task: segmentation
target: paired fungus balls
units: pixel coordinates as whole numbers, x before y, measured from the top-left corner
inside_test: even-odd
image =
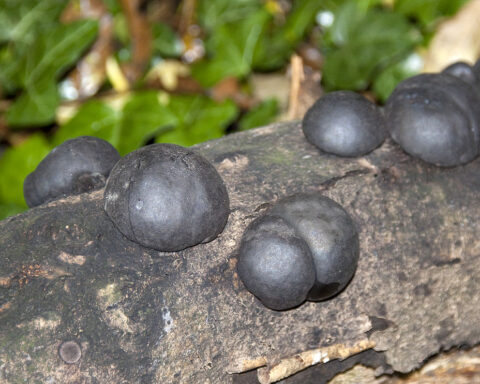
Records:
[[[359,244],[357,231],[351,218],[341,206],[329,198],[316,194],[299,194],[281,200],[262,217],[254,221],[246,230],[240,247],[237,268],[239,276],[248,290],[256,296],[266,306],[275,310],[283,310],[292,308],[302,304],[305,300],[318,301],[330,298],[343,290],[354,275],[359,257]]]
[[[28,207],[34,207],[61,197],[82,193],[101,188],[105,185],[105,181],[114,165],[121,158],[115,148],[105,141],[94,137],[84,136],[69,140],[56,147],[42,160],[34,171],[28,175],[24,181],[24,196]]]
[[[307,112],[304,117],[302,126],[306,139],[323,151],[341,156],[353,157],[363,155],[378,147],[385,139],[387,131],[383,115],[378,107],[361,95],[350,91],[335,91],[327,94],[320,98]]]
[[[399,84],[389,98],[386,104],[386,113],[391,136],[406,152],[427,162],[440,166],[454,166],[467,163],[474,159],[480,152],[480,90],[477,83],[477,77],[474,70],[466,63],[455,63],[445,69],[442,73],[434,74],[423,74],[412,77]]]
[[[107,182],[104,194],[105,211],[119,230],[128,238],[144,246],[161,251],[178,251],[195,245],[213,240],[223,230],[229,215],[229,198],[224,182],[216,170],[206,159],[189,149],[174,144],[153,144],[132,152],[121,159],[112,170]]]
[[[24,180],[24,195],[28,206],[33,207],[60,197],[86,192],[105,187],[104,197],[105,211],[118,229],[128,238],[144,246],[161,251],[177,251],[212,240],[223,230],[229,215],[229,198],[224,182],[216,170],[206,159],[189,149],[171,144],[157,144],[144,147],[121,158],[117,151],[106,141],[93,137],[83,136],[65,142],[52,150],[31,174]]]
[[[463,62],[457,62],[447,67],[440,73],[418,75],[405,80],[398,85],[387,101],[384,113],[375,105],[362,96],[351,91],[338,91],[329,93],[318,100],[306,113],[302,125],[305,136],[309,141],[323,151],[341,156],[361,156],[371,151],[382,143],[388,131],[393,140],[399,144],[405,152],[426,162],[441,166],[455,166],[469,162],[480,154],[480,60],[473,67]]]

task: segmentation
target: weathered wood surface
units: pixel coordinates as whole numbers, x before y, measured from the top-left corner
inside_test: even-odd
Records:
[[[252,358],[271,363],[311,349],[339,344],[355,345],[367,338],[377,346],[341,362],[334,361],[314,366],[286,379],[285,383],[320,383],[357,362],[377,367],[377,373],[393,371],[408,372],[439,351],[455,346],[477,344],[480,340],[480,159],[462,167],[447,169],[437,168],[408,157],[391,141],[362,159],[345,159],[321,153],[305,141],[298,123],[275,125],[231,136],[196,147],[217,167],[225,181],[231,198],[231,214],[225,231],[214,241],[177,253],[164,254],[143,248],[120,235],[102,211],[102,191],[54,202],[0,222],[0,383],[256,383],[256,371],[236,376],[227,372]],[[357,273],[348,288],[334,299],[320,303],[307,303],[294,310],[279,313],[265,308],[245,290],[235,273],[236,253],[244,228],[277,199],[294,193],[314,191],[325,194],[342,204],[355,220],[360,234],[361,253]],[[59,357],[58,350],[61,342],[73,340],[81,347],[82,355],[76,364],[67,364]]]

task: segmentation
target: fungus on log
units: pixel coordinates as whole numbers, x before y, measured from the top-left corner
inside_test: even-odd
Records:
[[[217,168],[229,192],[231,213],[225,229],[215,240],[175,253],[161,253],[141,246],[127,239],[116,229],[103,210],[103,190],[51,202],[0,222],[0,381],[5,382],[189,383],[250,383],[275,381],[286,375],[285,383],[318,383],[356,363],[378,367],[377,372],[409,372],[443,349],[480,343],[480,299],[480,207],[477,203],[480,190],[480,159],[456,168],[438,168],[409,156],[389,140],[366,157],[355,159],[323,154],[305,140],[299,123],[285,123],[237,134],[195,147]],[[309,302],[292,310],[278,313],[265,307],[243,287],[235,272],[238,250],[244,229],[270,205],[286,196],[304,192],[320,192],[341,204],[353,218],[359,232],[360,254],[357,271],[350,284],[335,299],[318,303]],[[58,350],[66,341],[74,341],[81,353],[64,362]]]

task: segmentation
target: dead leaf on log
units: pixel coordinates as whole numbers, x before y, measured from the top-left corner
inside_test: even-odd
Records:
[[[446,20],[440,24],[429,46],[424,58],[424,72],[437,72],[442,70],[447,66],[457,61],[464,61],[471,64],[475,62],[480,55],[480,29],[478,23],[480,16],[480,0],[471,0],[462,7],[455,16],[450,19]]]

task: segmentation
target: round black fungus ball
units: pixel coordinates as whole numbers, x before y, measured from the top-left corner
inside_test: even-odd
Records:
[[[439,74],[424,74],[412,77],[400,83],[389,98],[386,104],[386,114],[392,138],[408,153],[425,161],[440,166],[455,166],[469,162],[478,155],[480,140],[480,94],[475,86],[466,82],[459,77],[446,73]]]
[[[95,137],[83,136],[66,141],[52,150],[39,164],[35,170],[26,177],[23,190],[26,203],[30,208],[61,197],[78,194],[101,188],[105,185],[105,181],[113,167],[120,158],[120,156],[113,146],[104,140]]]
[[[299,305],[307,299],[314,301],[323,300],[335,295],[344,289],[355,273],[359,255],[359,244],[357,231],[351,218],[341,206],[329,198],[315,194],[301,194],[286,198],[280,201],[262,217],[254,221],[246,230],[240,248],[237,268],[239,276],[248,290],[260,299],[267,307],[277,310],[289,309]]]
[[[238,263],[238,273],[248,290],[260,299],[264,305],[272,309],[279,310],[289,309],[298,305],[305,301],[309,292],[315,281],[315,272],[312,255],[306,243],[296,235],[292,227],[279,217],[266,216],[254,222],[247,230],[244,236],[240,251],[241,256]]]
[[[450,65],[443,70],[442,73],[451,75],[459,78],[468,83],[473,84],[477,81],[477,77],[475,72],[473,68],[468,63],[462,62],[457,62]]]
[[[171,144],[154,144],[142,148],[127,155],[116,164],[108,178],[104,194],[105,211],[119,230],[128,238],[144,246],[161,251],[178,251],[194,245],[212,240],[223,230],[229,216],[229,198],[224,182],[216,170],[206,159],[189,149]]]
[[[379,108],[374,104],[361,95],[350,91],[338,91],[329,93],[317,100],[304,116],[302,126],[306,139],[323,151],[337,155],[352,157],[364,155],[377,147],[384,141],[387,131],[384,118]]]
[[[346,211],[336,202],[326,197],[319,195],[297,195],[286,198],[275,205],[269,214],[278,216],[284,219],[308,245],[312,255],[316,273],[316,279],[307,299],[314,300],[323,300],[338,293],[348,284],[356,269],[359,253],[358,235],[354,223]]]

